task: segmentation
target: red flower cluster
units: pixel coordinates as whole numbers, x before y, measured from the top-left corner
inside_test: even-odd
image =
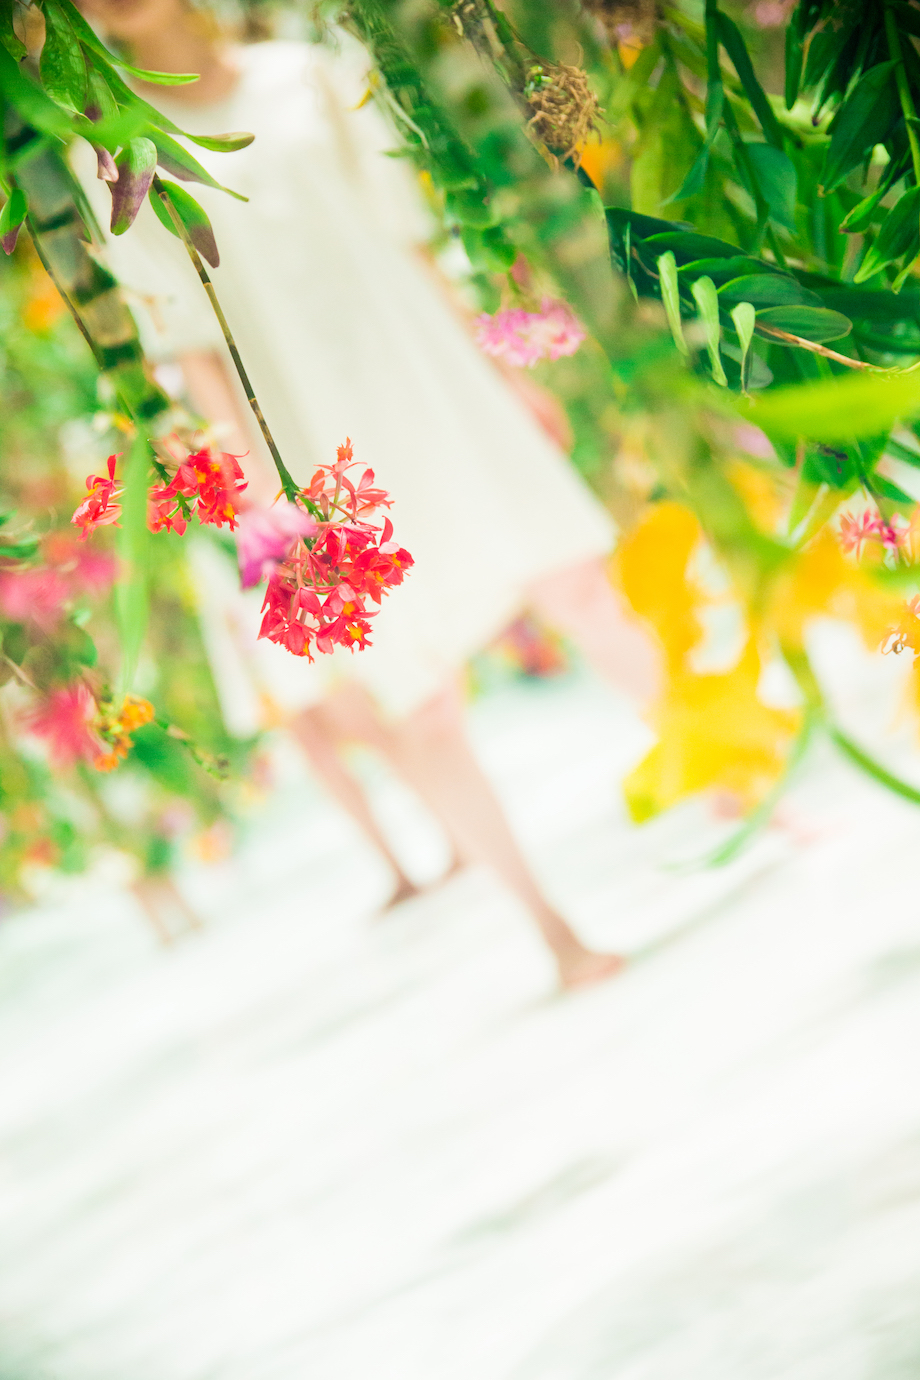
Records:
[[[151,531],[174,530],[183,535],[191,515],[197,516],[200,523],[235,529],[240,496],[247,485],[236,457],[226,454],[214,455],[205,447],[179,463],[176,473],[170,481],[149,489],[148,524]],[[121,504],[116,501],[124,489],[115,482],[116,455],[108,458],[108,476],[89,475],[86,482],[89,493],[74,513],[72,522],[81,528],[83,539],[101,525],[116,524],[121,512]]]
[[[315,521],[315,532],[300,539],[290,556],[271,574],[263,607],[264,615],[259,636],[282,645],[294,654],[312,659],[312,648],[327,654],[338,644],[353,649],[368,646],[369,620],[375,616],[384,595],[401,582],[414,559],[392,540],[392,523],[386,518],[381,528],[364,520],[382,506],[390,506],[389,494],[374,486],[374,473],[367,468],[356,485],[346,475],[355,464],[350,440],[338,448],[336,463],[318,468],[310,484],[299,497]]]
[[[174,530],[183,535],[189,518],[194,511],[200,523],[235,529],[240,496],[247,485],[236,457],[228,454],[213,455],[205,448],[191,455],[180,464],[170,483],[152,488],[149,495],[148,524],[151,531]]]
[[[60,767],[68,767],[81,760],[91,763],[98,771],[111,771],[126,756],[132,745],[130,734],[154,718],[154,708],[147,700],[128,694],[117,712],[110,703],[100,707],[84,682],[78,681],[49,692],[24,716],[23,725],[29,732],[43,741],[54,764]]]
[[[89,493],[73,514],[72,522],[82,529],[80,537],[84,539],[99,526],[116,523],[121,511],[121,505],[114,500],[122,493],[122,488],[116,485],[115,476],[115,469],[118,456],[112,454],[107,461],[108,476],[91,475],[87,477],[86,483]]]

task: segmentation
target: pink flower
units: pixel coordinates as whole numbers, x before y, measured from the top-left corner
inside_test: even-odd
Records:
[[[844,513],[840,519],[839,538],[842,549],[848,553],[854,553],[859,557],[866,542],[878,542],[890,552],[898,552],[907,540],[908,532],[906,525],[899,525],[897,517],[890,522],[883,519],[877,510],[867,509],[856,517]]]
[[[574,354],[585,338],[585,331],[568,305],[563,302],[544,299],[540,312],[536,313],[517,308],[500,311],[493,316],[482,314],[476,321],[478,343],[485,353],[501,358],[515,367],[532,367],[539,359],[555,360],[564,355]]]
[[[269,508],[249,508],[239,515],[237,526],[237,551],[243,588],[250,588],[260,583],[289,552],[298,537],[315,535],[318,530],[317,522],[302,509],[286,500],[280,500]]]
[[[24,716],[24,726],[35,736],[44,741],[55,764],[64,768],[81,759],[95,761],[100,753],[102,745],[90,726],[96,712],[96,704],[87,686],[80,681],[45,695],[38,705]]]

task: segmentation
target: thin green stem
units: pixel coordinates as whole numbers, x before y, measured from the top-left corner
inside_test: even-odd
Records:
[[[891,773],[855,743],[836,726],[829,725],[830,738],[850,761],[875,780],[879,784],[912,803],[920,805],[920,790]]]
[[[296,500],[299,489],[286,467],[262,411],[231,331],[207,271],[184,225],[159,177],[154,177],[153,186],[184,245],[208,297],[221,328],[226,343],[246,396],[272,457],[286,497],[291,503]]]
[[[900,103],[905,122],[910,148],[915,180],[920,186],[920,142],[918,138],[916,126],[916,113],[903,56],[897,22],[890,0],[886,0],[885,9],[885,30],[891,60],[896,64],[896,79]]]

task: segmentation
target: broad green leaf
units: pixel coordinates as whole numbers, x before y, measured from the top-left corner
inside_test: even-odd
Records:
[[[789,23],[786,29],[785,52],[785,86],[784,93],[786,109],[791,110],[797,99],[801,80],[803,60],[803,46],[802,39],[795,24]]]
[[[802,287],[793,277],[769,273],[759,273],[739,277],[729,281],[719,291],[721,298],[727,301],[747,301],[759,308],[807,304],[820,307],[821,299],[817,294]]]
[[[13,188],[10,193],[0,213],[0,245],[7,255],[11,254],[15,247],[21,225],[25,219],[28,209],[27,200],[23,192],[18,188]]]
[[[904,174],[908,165],[904,159],[893,159],[882,173],[876,190],[856,205],[844,218],[840,225],[841,232],[850,233],[859,233],[869,228],[875,216],[875,212],[883,199]]]
[[[771,264],[764,261],[740,255],[735,257],[719,258],[705,258],[692,261],[681,266],[679,272],[688,276],[710,275],[715,280],[723,278],[725,282],[746,275],[774,274],[785,277],[782,270]]]
[[[167,134],[158,129],[150,129],[149,136],[157,148],[159,165],[165,170],[181,180],[197,182],[221,190],[242,201],[247,201],[248,198],[218,183],[194,157],[177,142]]]
[[[720,356],[719,348],[721,336],[718,295],[711,278],[703,277],[694,282],[691,289],[704,325],[707,345],[713,376],[716,382],[727,387],[727,382]]]
[[[823,343],[843,337],[851,331],[853,325],[847,317],[822,307],[804,305],[771,307],[757,312],[757,327],[777,329],[815,343]]]
[[[197,145],[209,150],[219,152],[234,152],[249,146],[253,142],[255,137],[252,133],[244,132],[236,132],[217,136],[184,135]]]
[[[147,82],[165,85],[182,85],[199,80],[199,74],[164,73],[137,68],[108,50],[71,0],[45,0],[46,17],[52,10],[61,16],[82,44],[110,65],[118,65],[136,77]]]
[[[25,75],[4,46],[0,44],[0,87],[6,100],[17,112],[23,120],[42,132],[65,140],[71,136],[73,127],[65,112],[39,87]]]
[[[168,196],[196,249],[214,269],[219,266],[219,254],[209,218],[196,200],[188,191],[174,183],[160,181],[159,186]],[[160,221],[172,234],[181,237],[167,209],[164,205],[155,185],[150,189],[149,198]]]
[[[45,38],[41,53],[39,71],[44,88],[55,100],[77,112],[82,112],[86,99],[86,65],[80,45],[70,26],[50,0],[45,9]]]
[[[794,232],[796,228],[797,175],[794,164],[783,151],[769,144],[747,143],[745,148],[771,216],[777,223]]]
[[[916,468],[920,468],[920,451],[907,446],[893,437],[886,438],[885,447],[886,452],[896,458]]]
[[[911,263],[920,251],[920,187],[910,187],[888,212],[875,240],[869,247],[853,280],[858,284],[873,276],[888,264],[906,255]]]
[[[671,230],[643,235],[644,241],[660,253],[670,248],[679,264],[704,257],[737,257],[740,253],[739,247],[716,238],[684,230]],[[634,226],[634,233],[643,233]]]
[[[731,318],[739,338],[741,349],[741,382],[742,390],[746,392],[748,387],[749,359],[749,354],[754,332],[756,314],[754,306],[748,302],[740,302],[731,310]]]
[[[723,11],[717,11],[717,21],[719,37],[730,58],[746,94],[769,144],[779,151],[783,149],[783,138],[781,130],[768,98],[755,73],[741,33],[735,24]]]
[[[19,62],[27,53],[26,45],[22,42],[16,33],[12,23],[13,9],[13,4],[8,1],[0,5],[0,42],[8,51],[15,61]]]
[[[842,182],[850,172],[860,164],[876,144],[884,142],[900,116],[895,75],[896,63],[882,62],[871,68],[864,74],[837,113],[830,127],[831,140],[826,156],[823,183],[826,192],[830,192]]]
[[[662,297],[669,325],[677,348],[684,355],[689,355],[689,348],[684,337],[681,323],[680,298],[676,265],[673,253],[668,251],[657,259]]]
[[[747,405],[746,416],[769,433],[792,440],[802,435],[817,441],[832,443],[873,436],[890,429],[898,420],[920,414],[920,371],[913,373],[890,374],[853,373],[818,382],[769,390]]]

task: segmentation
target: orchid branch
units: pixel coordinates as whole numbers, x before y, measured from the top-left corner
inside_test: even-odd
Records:
[[[227,346],[248,401],[270,452],[281,482],[285,497],[292,503],[298,498],[299,490],[283,461],[279,450],[266,421],[226,318],[219,302],[212,282],[181,218],[174,207],[167,191],[157,175],[153,177],[153,188],[166,210],[177,234],[183,243],[208,297],[212,308],[219,323]]]

